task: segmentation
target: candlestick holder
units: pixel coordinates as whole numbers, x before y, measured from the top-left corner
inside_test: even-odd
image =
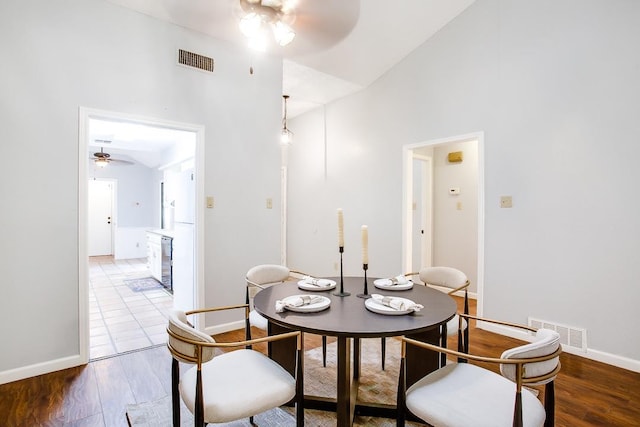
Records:
[[[339,292],[335,292],[333,295],[339,296],[341,297],[345,297],[350,295],[350,293],[344,291],[343,269],[343,257],[344,247],[340,245],[339,249],[340,255],[340,288]]]
[[[368,264],[363,264],[364,276],[364,292],[359,294],[357,294],[357,297],[365,299],[368,299],[372,297],[368,294],[367,272],[368,268]]]

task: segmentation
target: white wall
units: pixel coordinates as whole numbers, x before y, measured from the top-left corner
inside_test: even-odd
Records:
[[[640,2],[591,0],[543,0],[532,2],[477,0],[470,8],[366,90],[326,106],[326,147],[323,130],[322,108],[290,120],[297,140],[290,150],[289,258],[291,266],[322,274],[332,273],[332,263],[337,260],[335,208],[344,207],[346,231],[346,272],[358,273],[358,230],[361,223],[370,225],[370,275],[388,275],[401,269],[401,193],[402,145],[480,131],[485,134],[485,238],[484,315],[522,323],[530,316],[588,329],[589,356],[640,370],[640,345],[636,339],[636,303],[640,298],[640,262],[640,226],[636,183],[640,181],[640,172],[635,163],[640,154],[638,112],[640,108],[640,53],[634,40],[640,40]],[[513,209],[499,209],[501,195],[513,196]]]
[[[78,119],[80,106],[205,126],[204,193],[216,197],[216,208],[205,212],[205,305],[243,302],[244,274],[254,263],[279,261],[279,156],[278,133],[281,122],[282,60],[260,56],[253,58],[254,75],[249,75],[250,55],[203,35],[173,26],[100,0],[7,0],[0,2],[0,49],[5,59],[0,62],[0,158],[4,159],[0,174],[0,192],[4,201],[1,217],[0,264],[2,279],[0,305],[0,333],[5,351],[0,352],[0,381],[79,362],[79,288],[87,279],[78,277]],[[178,47],[215,58],[215,72],[210,74],[175,65]],[[264,210],[264,199],[273,197],[275,209]],[[228,317],[238,320],[242,312]]]
[[[89,160],[88,179],[115,179],[117,183],[117,191],[115,223],[115,227],[139,227],[160,228],[160,185],[163,175],[161,171],[155,170],[140,164],[126,165],[122,166],[111,164],[103,168],[93,166],[93,161]]]

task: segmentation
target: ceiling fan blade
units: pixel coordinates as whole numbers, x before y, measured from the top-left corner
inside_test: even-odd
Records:
[[[109,158],[111,159],[107,160],[116,164],[123,165],[133,165],[134,163],[134,162],[126,160]]]
[[[295,41],[286,47],[289,51],[288,56],[295,56],[329,48],[344,39],[353,29],[358,21],[360,13],[360,1],[328,0],[319,1],[313,0],[300,0],[295,7],[295,20],[291,25],[296,34]]]

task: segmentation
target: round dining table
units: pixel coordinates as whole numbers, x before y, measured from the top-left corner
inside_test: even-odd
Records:
[[[343,277],[342,288],[349,296],[336,296],[341,287],[341,277],[329,277],[338,284],[335,289],[318,291],[300,290],[298,281],[288,281],[262,290],[254,296],[254,308],[269,321],[268,334],[274,334],[294,330],[320,335],[337,337],[337,395],[335,401],[305,396],[305,408],[336,411],[338,427],[352,426],[355,414],[396,418],[396,408],[392,405],[357,403],[358,380],[360,375],[360,338],[368,338],[400,336],[404,335],[426,342],[439,343],[442,326],[455,315],[457,306],[453,298],[442,292],[420,284],[414,284],[411,289],[399,291],[375,288],[374,284],[375,278],[367,278],[367,293],[408,299],[423,306],[420,310],[400,315],[382,314],[365,308],[366,299],[356,296],[364,291],[364,277]],[[408,345],[406,355],[407,387],[439,367],[438,353]],[[321,311],[305,312],[286,310],[279,312],[275,303],[295,295],[323,296],[330,300],[329,306]],[[269,355],[291,373],[295,372],[295,342],[283,340],[270,343]]]

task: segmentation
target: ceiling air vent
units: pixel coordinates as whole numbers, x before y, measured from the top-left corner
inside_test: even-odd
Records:
[[[214,66],[214,62],[213,58],[208,57],[198,54],[180,49],[178,51],[178,63],[187,66],[199,69],[204,71],[213,72]]]

